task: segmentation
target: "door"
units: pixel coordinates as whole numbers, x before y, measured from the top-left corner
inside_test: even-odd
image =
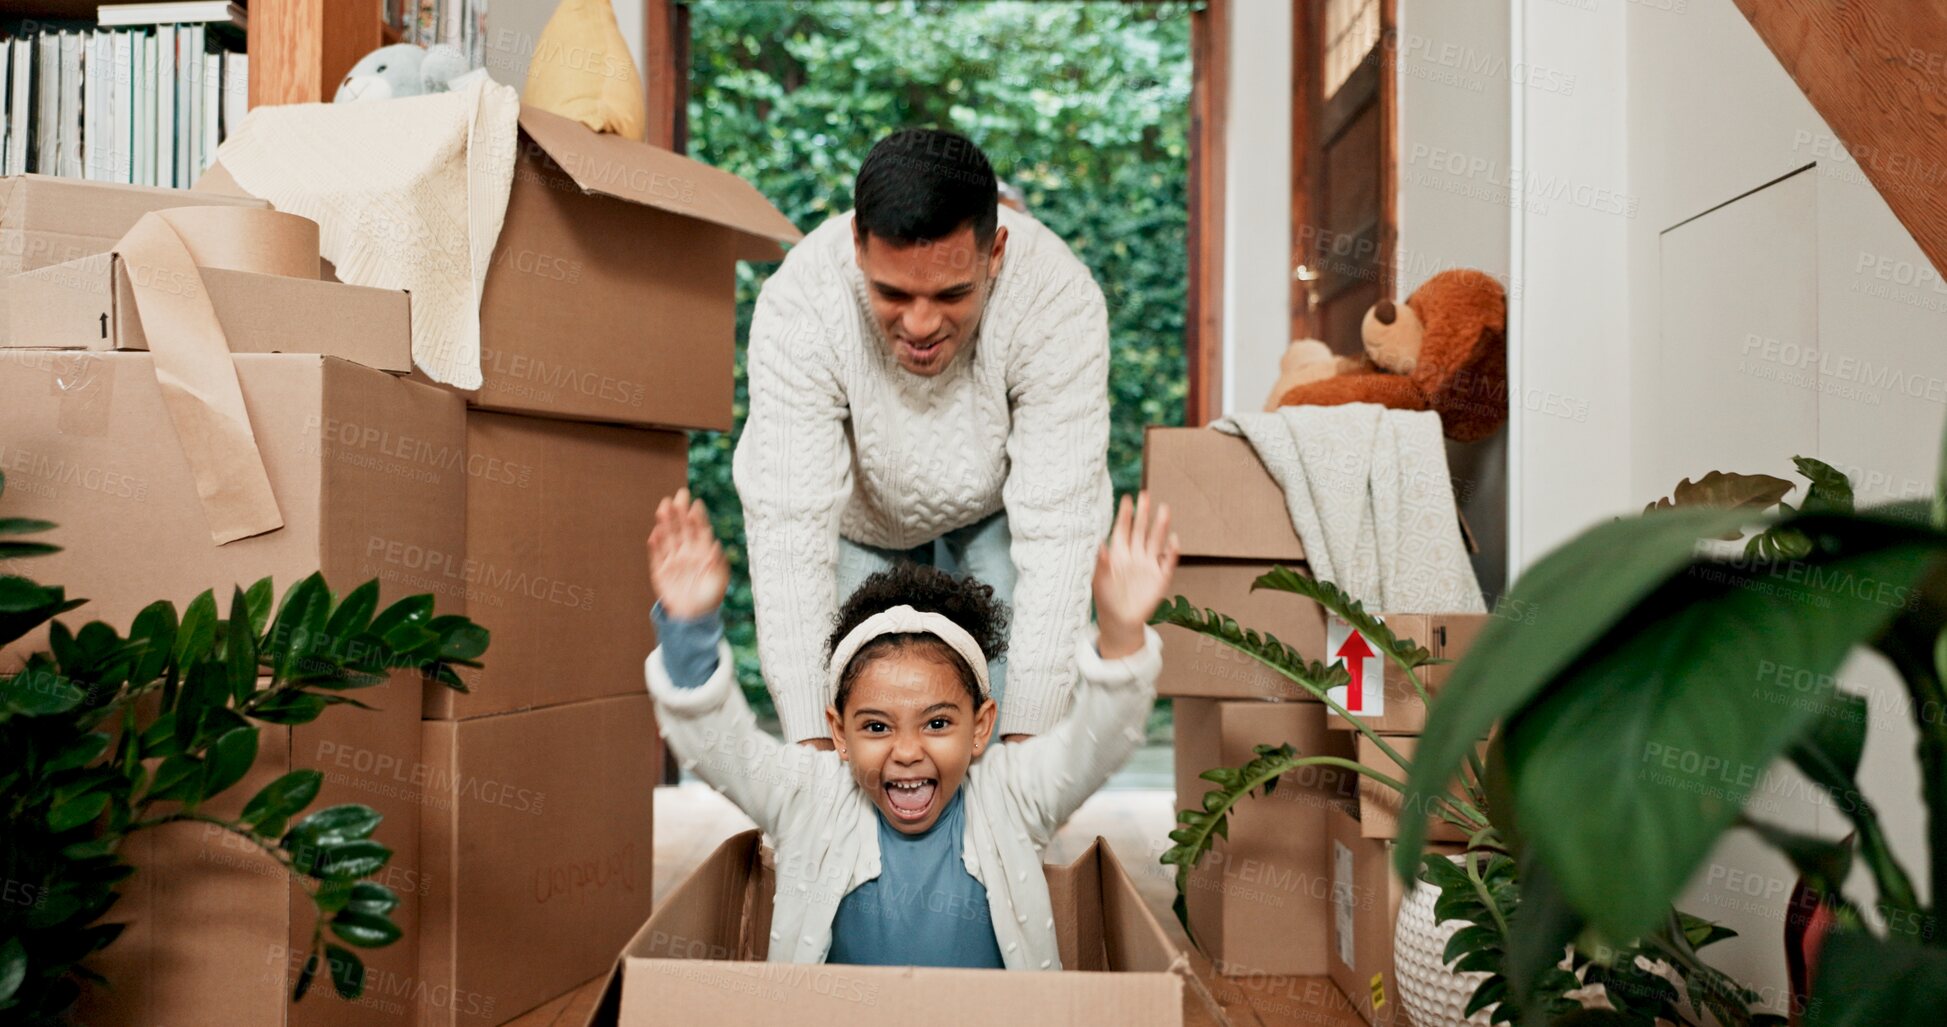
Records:
[[[1321,338],[1336,352],[1355,356],[1362,350],[1358,329],[1367,309],[1380,299],[1394,296],[1393,254],[1396,237],[1395,86],[1392,72],[1395,0],[1294,0],[1293,127],[1292,338]]]

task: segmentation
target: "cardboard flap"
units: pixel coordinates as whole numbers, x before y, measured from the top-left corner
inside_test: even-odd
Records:
[[[1098,838],[1093,851],[1098,852],[1101,865],[1099,887],[1096,891],[1100,909],[1097,919],[1108,965],[1124,971],[1187,972],[1188,964],[1183,953],[1174,945],[1148,910],[1144,900],[1105,840]]]
[[[29,344],[60,340],[106,340],[114,297],[111,276],[114,254],[106,252],[10,276],[3,285],[8,294],[9,340]],[[52,298],[57,302],[36,302],[43,298]]]
[[[694,161],[666,149],[612,135],[593,132],[578,122],[523,104],[519,117],[520,129],[583,190],[727,227],[753,239],[738,248],[739,259],[775,259],[761,254],[776,249],[775,243],[796,242],[803,234],[749,183],[729,172]]]
[[[1103,946],[1102,924],[1102,888],[1101,855],[1106,849],[1106,842],[1099,836],[1082,855],[1066,866],[1044,865],[1044,873],[1049,889],[1052,913],[1055,920],[1060,964],[1064,971],[1105,971],[1111,968]]]

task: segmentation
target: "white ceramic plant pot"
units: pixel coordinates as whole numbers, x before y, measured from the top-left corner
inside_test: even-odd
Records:
[[[1441,958],[1448,940],[1467,922],[1453,919],[1437,925],[1434,921],[1434,905],[1439,893],[1439,888],[1422,883],[1402,899],[1395,930],[1395,975],[1400,1004],[1417,1027],[1457,1027],[1489,1024],[1489,1010],[1482,1010],[1469,1019],[1462,1014],[1478,986],[1491,975],[1479,972],[1456,973],[1448,969]]]

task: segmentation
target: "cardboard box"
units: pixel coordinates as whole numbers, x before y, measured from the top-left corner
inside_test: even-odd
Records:
[[[1463,657],[1491,618],[1489,614],[1434,613],[1430,614],[1384,614],[1381,618],[1397,637],[1411,640],[1428,649],[1435,658],[1457,661]],[[1426,727],[1427,709],[1402,670],[1390,660],[1383,660],[1383,713],[1358,718],[1369,728],[1382,735],[1419,735]],[[1449,663],[1419,668],[1418,673],[1429,694],[1436,694],[1453,671],[1455,664]],[[1334,711],[1328,711],[1328,726],[1340,730],[1354,730],[1354,726]]]
[[[410,300],[406,292],[362,287],[310,279],[206,267],[197,270],[232,353],[312,353],[336,356],[380,370],[406,374],[412,370]],[[5,283],[13,327],[5,345],[62,349],[147,351],[149,347],[126,264],[117,254],[103,253],[17,275]]]
[[[421,975],[428,984],[421,1012],[423,1024],[499,1024],[603,972],[650,913],[652,898],[652,799],[661,752],[648,695],[640,694],[460,721],[422,721],[425,768],[420,782],[425,798],[422,850],[430,886],[424,894],[419,949]]]
[[[483,386],[470,400],[481,408],[566,418],[720,430],[731,428],[735,336],[735,260],[779,258],[778,242],[795,242],[802,234],[751,185],[732,174],[660,148],[589,130],[566,118],[523,105],[520,116],[521,141],[505,221],[494,253],[481,305]]]
[[[183,206],[230,206],[267,207],[262,200],[180,190],[92,182],[38,175],[0,177],[0,283],[12,275],[108,251],[147,212]],[[6,290],[0,287],[0,343],[5,341],[9,329]]]
[[[1359,820],[1363,838],[1394,839],[1398,837],[1404,797],[1399,792],[1364,775],[1358,777]],[[1403,782],[1408,774],[1364,735],[1355,735],[1358,761],[1369,768]],[[1460,830],[1430,811],[1427,816],[1429,841],[1465,843],[1468,837]],[[1417,746],[1418,737],[1396,736],[1385,739],[1406,761],[1412,761]],[[1478,750],[1485,758],[1486,742],[1481,742]],[[1451,791],[1460,794],[1457,784]]]
[[[416,981],[421,894],[429,882],[420,874],[420,805],[396,786],[397,771],[418,763],[419,730],[413,711],[420,684],[416,675],[399,674],[385,684],[356,693],[379,711],[336,706],[310,724],[294,727],[261,725],[259,757],[246,778],[202,807],[205,812],[234,817],[260,788],[293,769],[323,770],[324,783],[307,813],[342,803],[363,803],[384,815],[374,838],[395,851],[387,867],[369,879],[393,889],[400,902],[391,915],[405,935],[386,948],[357,950],[367,970],[365,994],[353,1003],[339,999],[327,978],[316,984],[301,1003],[293,1005],[289,996],[310,944],[316,908],[301,884],[251,843],[207,824],[179,823],[133,834],[121,850],[138,869],[124,885],[112,919],[129,925],[117,940],[88,963],[111,983],[88,989],[77,1012],[77,1023],[125,1024],[400,1025],[415,1025],[417,1013],[408,994]]]
[[[1227,975],[1321,975],[1327,972],[1326,919],[1329,913],[1329,870],[1324,843],[1326,816],[1331,804],[1348,802],[1354,793],[1354,774],[1337,768],[1310,767],[1284,777],[1272,794],[1246,798],[1232,808],[1227,839],[1219,838],[1188,881],[1187,899],[1191,930],[1220,973]],[[1253,758],[1254,745],[1291,743],[1302,755],[1352,756],[1353,749],[1346,734],[1325,730],[1323,704],[1179,699],[1174,701],[1177,808],[1202,808],[1203,794],[1215,786],[1197,776],[1216,767],[1238,767]]]
[[[798,241],[802,234],[770,202],[739,177],[662,148],[592,131],[566,118],[523,105],[512,188],[480,304],[483,388],[465,395],[478,408],[556,418],[726,431],[733,425],[733,366],[735,347],[735,260],[779,260],[781,243]],[[240,192],[229,172],[215,165],[198,183],[212,192]]]
[[[346,361],[320,356],[240,355],[235,358],[241,389],[286,526],[220,547],[211,544],[200,502],[146,353],[8,350],[0,354],[0,469],[7,474],[6,515],[49,519],[60,526],[43,537],[67,548],[20,569],[91,601],[63,619],[71,625],[99,618],[125,631],[136,612],[158,598],[183,604],[213,587],[225,612],[234,588],[268,575],[280,591],[319,569],[341,595],[377,571],[367,560],[370,538],[383,536],[420,549],[449,549],[464,543],[464,410],[457,398]],[[129,853],[140,869],[117,912],[134,924],[95,964],[116,986],[92,995],[88,1023],[413,1024],[416,1012],[397,990],[416,979],[416,948],[407,942],[368,953],[368,997],[355,1006],[342,1003],[325,986],[296,1007],[287,999],[311,932],[311,905],[275,864],[226,835],[188,824],[138,834]],[[214,807],[235,812],[262,785],[293,768],[324,769],[326,782],[313,809],[349,801],[371,805],[386,817],[377,836],[396,853],[380,880],[400,893],[396,920],[411,938],[418,930],[419,805],[398,792],[394,775],[419,761],[421,682],[405,674],[358,697],[378,711],[336,706],[314,723],[293,729],[264,726],[258,766]],[[369,424],[391,444],[336,445],[341,424]],[[7,648],[8,665],[46,644],[43,629]],[[413,592],[412,583],[381,575],[382,603]],[[442,452],[455,458],[450,469],[434,457]]]
[[[59,526],[41,537],[66,549],[34,560],[27,573],[91,600],[69,620],[101,619],[125,631],[139,609],[160,598],[182,606],[204,589],[214,589],[225,612],[233,589],[270,575],[278,593],[320,569],[340,595],[371,577],[381,580],[383,603],[417,592],[435,592],[442,612],[462,612],[461,596],[425,571],[425,554],[460,552],[464,544],[466,446],[463,405],[455,396],[340,359],[314,355],[239,354],[233,357],[246,408],[284,527],[221,546],[212,545],[203,507],[147,353],[0,350],[0,471],[7,476],[3,504],[8,516],[46,519]],[[7,647],[5,664],[44,644],[44,629]]]
[[[1398,1000],[1393,958],[1395,926],[1404,886],[1391,865],[1394,843],[1362,836],[1359,821],[1350,808],[1333,809],[1328,818],[1328,842],[1332,872],[1332,911],[1330,935],[1330,976],[1365,1021],[1375,1027],[1410,1024]]]
[[[461,668],[472,694],[428,688],[425,716],[437,719],[464,718],[607,696],[643,694],[643,665],[655,642],[649,614],[652,600],[644,548],[658,502],[687,483],[687,438],[679,433],[468,411],[467,543],[455,566],[466,588],[468,614],[492,633],[490,657],[479,672]]]
[[[1051,894],[1063,972],[1038,973],[931,968],[766,964],[774,874],[760,850],[758,832],[749,830],[726,841],[668,897],[617,958],[602,1000],[588,1025],[636,1027],[674,1023],[792,1024],[798,1027],[875,1027],[879,1025],[1095,1023],[1140,1027],[1171,1027],[1196,1022],[1229,1025],[1145,904],[1116,857],[1100,839],[1072,864],[1044,867]]]
[[[1170,505],[1183,557],[1213,557],[1265,561],[1296,567],[1305,557],[1304,548],[1294,530],[1283,493],[1245,439],[1208,428],[1180,428],[1153,426],[1145,429],[1143,487]],[[1469,524],[1456,512],[1462,539],[1469,552],[1479,552]]]
[[[1243,627],[1274,635],[1308,659],[1324,659],[1324,612],[1313,599],[1273,590],[1251,590],[1252,581],[1276,566],[1270,563],[1197,558],[1180,561],[1173,582],[1172,595],[1182,595],[1200,609],[1213,609],[1234,619]],[[1159,695],[1211,698],[1317,701],[1308,691],[1258,661],[1210,637],[1168,625],[1157,628],[1163,640],[1163,667],[1157,686]]]
[[[1290,566],[1304,560],[1304,549],[1293,527],[1283,495],[1245,439],[1206,428],[1149,427],[1144,436],[1143,487],[1170,506],[1183,557],[1215,557],[1274,562]]]

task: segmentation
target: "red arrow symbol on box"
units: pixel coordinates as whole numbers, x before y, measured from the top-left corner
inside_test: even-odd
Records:
[[[1364,660],[1376,654],[1357,630],[1351,632],[1334,655],[1345,660],[1345,666],[1350,676],[1346,706],[1348,712],[1363,712],[1364,706],[1362,690],[1363,682]]]

